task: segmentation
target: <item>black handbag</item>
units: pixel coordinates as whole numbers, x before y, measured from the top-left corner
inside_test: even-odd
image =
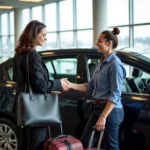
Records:
[[[62,123],[61,117],[60,114],[59,99],[58,94],[50,93],[33,93],[32,88],[30,83],[29,74],[29,53],[26,60],[27,66],[27,75],[26,88],[28,85],[29,90],[29,92],[20,92],[18,93],[17,102],[17,120],[18,126],[47,126],[53,124],[58,124]],[[28,84],[27,83],[28,81]]]

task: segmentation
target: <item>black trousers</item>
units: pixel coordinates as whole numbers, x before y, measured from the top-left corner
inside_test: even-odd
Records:
[[[27,128],[27,133],[28,143],[27,147],[29,148],[26,150],[41,150],[43,149],[43,145],[46,137],[46,127],[41,127],[42,126],[38,127],[31,127]]]

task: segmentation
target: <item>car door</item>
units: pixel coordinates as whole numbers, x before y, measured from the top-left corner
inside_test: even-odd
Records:
[[[138,59],[133,58],[133,62],[130,58],[120,57],[126,70],[127,74],[126,79],[124,79],[122,87],[122,102],[124,107],[125,113],[125,117],[123,122],[121,126],[120,135],[120,145],[122,145],[122,147],[127,147],[127,149],[137,149],[139,148],[144,150],[144,148],[150,148],[150,142],[149,138],[150,128],[150,94],[149,94],[146,86],[145,83],[149,78],[150,80],[150,71],[149,74],[145,68],[144,70],[144,65],[142,62],[134,61]],[[133,68],[136,68],[143,72],[142,76],[139,78],[141,78],[141,82],[144,86],[140,88],[143,88],[141,92],[135,91],[135,88],[133,93],[132,87],[133,88],[134,88],[132,84],[134,84],[131,82],[130,84],[129,80],[134,79],[132,80],[136,79],[132,75]],[[88,79],[89,81],[93,73],[94,69],[99,61],[100,56],[96,55],[92,55],[90,54],[91,55],[86,55],[87,59],[87,69]],[[87,98],[87,103],[89,103],[90,97]],[[125,143],[125,145],[123,144],[121,143]],[[87,108],[86,111],[87,113]]]
[[[78,66],[80,65],[79,62],[80,61],[84,59],[82,55],[81,57],[80,54],[74,54],[74,55],[67,56],[69,55],[56,55],[52,57],[51,56],[45,57],[43,58],[48,70],[50,77],[50,79],[54,80],[55,79],[67,78],[70,82],[76,83],[83,82],[80,80],[83,80],[83,72],[82,74],[81,70],[83,71],[85,67],[83,63],[82,62],[82,66]],[[70,90],[66,92],[61,92],[60,97],[60,103],[61,115],[63,123],[63,128],[64,134],[70,134],[75,135],[75,129],[79,121],[79,118],[77,112],[78,100],[82,98],[84,94],[83,93],[71,90]],[[59,133],[59,131],[57,127],[56,126],[52,128],[56,130],[53,130],[53,135],[58,135]]]
[[[1,74],[3,77],[3,79],[0,84],[0,109],[2,109],[12,112],[15,108],[14,109],[15,105],[15,101],[16,87],[15,83],[13,81],[13,66],[12,59],[10,59],[7,61],[2,65],[1,66]]]
[[[132,148],[141,148],[141,149],[150,148],[150,142],[149,138],[150,128],[150,95],[148,92],[148,88],[146,84],[146,80],[150,78],[150,72],[148,73],[145,68],[143,64],[143,66],[141,66],[142,62],[140,63],[133,63],[135,62],[130,60],[126,60],[124,59],[126,58],[122,59],[123,64],[126,70],[126,79],[127,83],[130,88],[130,90],[122,91],[122,100],[124,108],[125,113],[125,117],[123,122],[122,125],[124,133],[124,136],[122,140],[124,144],[125,142],[126,144],[126,148],[128,145],[130,149],[132,144]]]

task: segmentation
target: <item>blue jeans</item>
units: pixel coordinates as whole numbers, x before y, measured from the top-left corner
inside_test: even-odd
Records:
[[[119,144],[118,139],[119,127],[121,123],[123,120],[124,116],[124,112],[123,108],[119,109],[120,108],[113,108],[113,109],[109,115],[108,116],[106,120],[106,122],[104,134],[104,138],[105,146],[106,150],[119,150]],[[88,145],[92,130],[92,126],[95,126],[96,123],[105,106],[106,105],[95,105],[94,111],[92,113],[85,127],[84,131],[82,135],[81,140],[85,149],[86,147],[87,149]],[[95,138],[94,137],[93,144],[95,140]]]

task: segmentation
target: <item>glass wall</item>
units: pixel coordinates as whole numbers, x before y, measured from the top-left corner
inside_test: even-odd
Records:
[[[93,39],[92,10],[92,0],[65,0],[63,1],[57,2],[30,8],[23,9],[23,18],[27,18],[22,20],[23,25],[23,29],[31,20],[37,20],[41,21],[46,24],[47,28],[47,41],[43,47],[38,47],[37,50],[55,49],[64,48],[90,47],[92,47]],[[14,42],[14,12],[10,12],[12,13],[5,13],[0,15],[0,56],[1,60],[5,60],[5,59],[14,55],[14,47],[15,43]]]
[[[138,0],[114,0],[107,0],[108,6],[108,20],[109,28],[111,31],[113,27],[119,27],[121,32],[120,33],[118,37],[119,37],[119,44],[118,48],[130,47],[147,48],[145,49],[150,48],[150,18],[148,14],[150,14],[150,8],[149,10],[150,2],[149,0],[142,0],[144,1]]]
[[[22,20],[23,28],[27,25],[28,22],[35,19],[41,21],[46,24],[47,28],[47,41],[43,47],[38,47],[38,50],[55,49],[64,48],[93,47],[93,11],[92,4],[93,0],[64,0],[61,1],[44,5],[23,9],[23,18],[27,18]],[[149,8],[150,4],[150,0],[107,0],[108,8],[108,21],[109,29],[112,30],[112,28],[116,26],[120,28],[121,32],[118,37],[119,37],[119,44],[118,48],[131,47],[150,48],[150,33],[149,35],[150,27],[150,16],[149,18],[150,10]],[[14,52],[14,11],[9,13],[5,13],[0,15],[0,56],[1,60],[0,61],[9,57],[13,56]]]
[[[0,61],[2,61],[8,58],[14,54],[14,12],[9,12],[11,13],[4,13],[0,15]]]
[[[92,10],[92,0],[66,0],[58,2],[49,4],[42,6],[43,12],[42,17],[43,15],[42,21],[46,24],[47,28],[47,41],[41,50],[44,49],[48,49],[69,48],[88,47],[92,47],[93,39],[93,28],[92,19],[93,21],[92,15],[93,17]],[[32,11],[36,8],[32,8],[31,13],[32,14],[32,18],[37,17],[37,14]],[[84,16],[84,21],[83,19]]]

